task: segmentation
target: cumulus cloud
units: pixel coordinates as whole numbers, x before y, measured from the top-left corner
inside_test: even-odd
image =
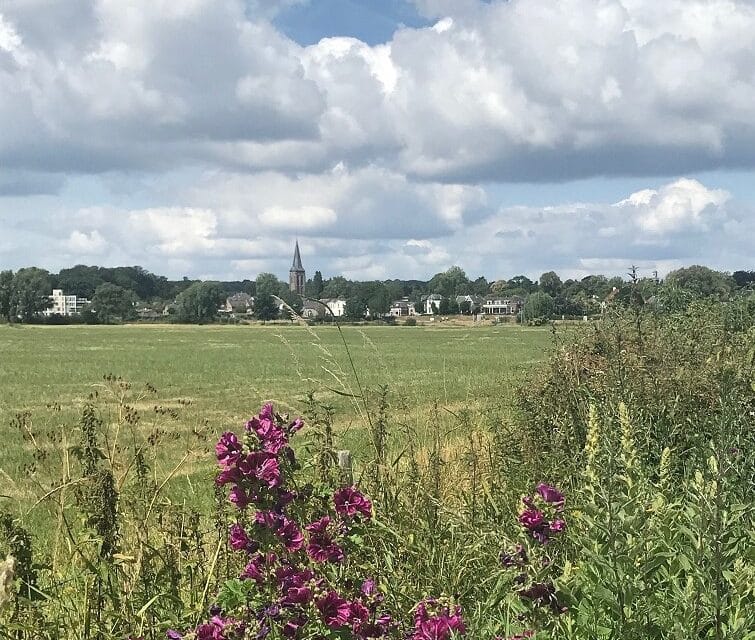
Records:
[[[709,190],[697,180],[681,179],[673,183],[666,185],[659,190],[647,189],[633,194],[628,198],[614,205],[624,210],[634,217],[640,229],[655,235],[676,231],[694,229],[704,231],[709,230],[709,223],[720,216],[723,212],[721,208],[731,196],[725,190]]]
[[[88,233],[77,230],[73,230],[70,234],[65,246],[69,252],[74,254],[90,256],[101,255],[109,245],[98,230],[94,230]]]
[[[0,157],[5,165],[91,173],[110,168],[157,168],[179,163],[239,165],[251,170],[299,170],[319,172],[341,160],[353,165],[378,165],[424,180],[450,182],[559,180],[601,174],[671,174],[707,168],[752,166],[755,162],[755,78],[751,72],[755,51],[755,6],[745,0],[676,0],[660,3],[643,0],[510,0],[476,1],[417,0],[420,10],[438,20],[428,28],[399,28],[388,43],[372,46],[348,37],[327,38],[303,48],[279,32],[269,20],[285,2],[244,3],[240,0],[194,0],[177,3],[166,0],[72,0],[68,2],[8,0],[0,14],[0,71],[5,89],[0,100],[0,117],[17,125],[0,138]]]
[[[306,0],[5,0],[0,9],[0,110],[0,137],[0,215],[5,221],[1,258],[14,264],[27,259],[29,246],[60,246],[71,253],[54,254],[62,267],[71,255],[102,252],[112,261],[142,261],[159,271],[236,274],[248,269],[284,268],[292,236],[299,232],[328,266],[356,276],[424,274],[456,261],[482,273],[524,271],[547,256],[554,266],[579,272],[614,259],[666,265],[687,259],[728,264],[752,252],[741,244],[753,232],[752,209],[732,195],[690,179],[672,179],[704,170],[755,169],[755,4],[740,0],[413,0],[428,22],[423,28],[398,27],[390,40],[374,47],[350,36],[329,37],[302,47],[275,27],[275,15]],[[577,177],[647,176],[649,188],[613,202],[498,208],[489,185],[570,181]],[[58,191],[60,202],[43,196]]]
[[[261,271],[272,271],[284,278],[290,265],[294,233],[298,234],[304,262],[310,273],[318,268],[326,276],[342,274],[352,278],[428,277],[457,263],[472,276],[483,275],[493,280],[523,273],[534,278],[551,268],[568,278],[599,272],[622,275],[633,263],[647,273],[657,269],[661,274],[679,266],[699,261],[725,270],[751,266],[751,238],[755,237],[755,218],[752,207],[732,199],[728,193],[686,178],[636,191],[617,203],[557,203],[543,207],[519,206],[494,209],[457,227],[434,210],[431,195],[406,190],[391,197],[406,199],[388,225],[400,224],[400,216],[422,216],[434,234],[414,235],[407,231],[392,235],[381,230],[354,236],[356,227],[340,221],[348,220],[351,210],[340,205],[339,194],[358,192],[370,175],[337,175],[322,183],[290,180],[267,186],[273,191],[261,193],[258,208],[234,209],[222,200],[223,186],[245,192],[251,187],[246,176],[228,176],[200,182],[185,206],[124,210],[91,208],[27,218],[7,226],[0,249],[4,261],[20,266],[28,262],[27,246],[33,237],[38,255],[47,257],[46,267],[71,266],[71,254],[97,256],[97,261],[109,264],[140,264],[154,271],[174,277],[189,274],[228,279],[253,278]],[[297,191],[319,195],[312,200],[327,203],[312,209],[271,211],[266,203],[278,200],[278,188],[292,196],[286,207],[296,207]],[[310,216],[314,222],[294,230],[288,226],[289,215]],[[373,202],[366,206],[391,211],[384,203]],[[239,201],[235,191],[227,193],[228,203]],[[202,201],[216,200],[214,207]],[[351,195],[343,202],[355,202]]]

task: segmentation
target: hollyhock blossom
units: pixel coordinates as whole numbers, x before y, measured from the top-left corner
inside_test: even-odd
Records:
[[[466,629],[461,614],[461,607],[455,607],[452,612],[448,607],[437,608],[435,601],[425,601],[416,607],[414,619],[414,631],[409,640],[450,640],[453,635],[465,635]],[[437,609],[433,614],[428,611],[428,604]]]
[[[251,502],[250,498],[242,488],[238,486],[234,486],[229,493],[229,501],[233,503],[238,508],[244,510]]]
[[[237,523],[231,526],[229,533],[229,545],[235,550],[243,550],[248,548],[251,541],[243,527]]]
[[[261,464],[256,471],[256,476],[262,481],[266,483],[271,488],[279,486],[281,483],[281,477],[279,464],[277,459],[273,458],[270,458],[261,463]]]
[[[313,593],[310,587],[302,586],[300,587],[290,587],[286,590],[286,594],[280,601],[282,606],[290,606],[297,605],[302,606],[308,604],[312,599]]]
[[[563,505],[565,501],[564,495],[554,487],[546,483],[540,482],[535,489],[545,502],[554,505]]]
[[[543,525],[544,519],[544,514],[540,511],[534,508],[526,508],[519,516],[519,521],[522,526],[530,531],[538,530]]]
[[[225,484],[236,483],[240,482],[243,477],[238,467],[234,466],[222,470],[217,476],[215,481],[218,486],[224,486]]]
[[[323,518],[307,526],[306,529],[309,533],[309,543],[306,550],[309,557],[319,563],[328,562],[340,562],[345,557],[342,548],[335,542],[329,530],[331,527],[332,521],[329,516],[324,516]]]
[[[368,520],[372,515],[372,503],[359,491],[354,486],[350,487],[344,487],[336,491],[333,496],[336,511],[339,515],[351,517],[352,518],[358,514]]]
[[[284,516],[281,520],[279,525],[275,533],[282,541],[287,551],[292,552],[300,550],[304,544],[304,537],[302,532],[296,524],[296,523],[288,519]]]
[[[559,519],[551,522],[549,528],[551,532],[558,533],[564,531],[566,527],[565,521]]]
[[[215,448],[216,452],[216,456],[219,464],[226,467],[236,464],[241,455],[242,446],[235,434],[231,432],[227,432],[222,434]]]
[[[331,628],[336,628],[344,626],[350,620],[351,607],[348,601],[343,598],[335,591],[330,591],[324,596],[316,601],[317,608],[324,623]]]

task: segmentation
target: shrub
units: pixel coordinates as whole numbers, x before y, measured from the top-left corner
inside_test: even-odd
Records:
[[[416,326],[417,322],[416,318],[410,317],[404,321],[404,325],[407,326]]]

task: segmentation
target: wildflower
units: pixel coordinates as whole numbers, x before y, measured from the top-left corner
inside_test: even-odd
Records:
[[[231,526],[229,534],[229,545],[235,550],[246,550],[250,545],[251,541],[243,527],[237,523]]]
[[[522,526],[530,531],[530,532],[535,531],[541,528],[544,522],[544,514],[540,511],[534,508],[526,508],[519,516],[519,521]]]
[[[276,535],[281,538],[287,551],[292,552],[300,550],[304,544],[304,538],[302,533],[296,523],[283,516],[276,531]]]
[[[307,616],[301,615],[297,617],[289,620],[285,625],[283,629],[283,635],[288,638],[295,638],[299,636],[299,632],[301,628],[305,625],[307,621]]]
[[[296,418],[293,422],[289,424],[288,429],[288,433],[292,435],[300,430],[304,425],[304,421],[300,418]]]
[[[339,545],[335,543],[330,532],[332,521],[329,516],[324,516],[323,518],[307,526],[306,529],[310,534],[309,541],[306,551],[310,558],[319,563],[328,562],[340,562],[345,557],[342,549]]]
[[[534,583],[529,587],[518,592],[521,599],[530,599],[534,604],[541,606],[549,606],[554,613],[562,613],[567,610],[559,603],[555,594],[555,586],[551,583]]]
[[[551,504],[558,506],[563,505],[565,501],[564,495],[554,487],[551,485],[542,482],[537,485],[536,490],[545,502]]]
[[[281,482],[280,470],[278,460],[274,458],[269,458],[260,465],[256,472],[256,476],[262,481],[266,482],[270,488],[278,486]]]
[[[354,486],[349,487],[344,487],[336,491],[333,496],[336,511],[339,515],[353,517],[358,514],[367,519],[371,518],[372,514],[372,505],[370,500],[368,499],[359,491]]]
[[[299,587],[294,587],[287,588],[286,595],[281,599],[281,603],[283,606],[306,605],[311,601],[313,594],[311,589],[305,586]]]
[[[217,476],[215,481],[218,486],[223,486],[227,484],[240,482],[242,479],[242,475],[238,467],[234,466],[222,470]]]
[[[331,628],[337,628],[345,625],[350,620],[351,608],[349,603],[334,591],[330,591],[324,596],[316,601],[317,608],[324,623]]]
[[[246,508],[249,504],[251,502],[250,498],[243,489],[238,486],[234,486],[229,493],[229,501],[233,503],[238,508],[242,510]]]
[[[549,528],[550,532],[558,533],[564,531],[566,527],[565,520],[558,519],[551,522]]]
[[[457,605],[452,612],[448,607],[443,607],[433,613],[429,613],[427,605],[435,605],[435,601],[430,600],[418,603],[414,617],[414,631],[409,640],[450,640],[452,634],[463,635],[467,632],[461,614],[461,609]]]
[[[227,432],[222,434],[215,448],[216,452],[216,456],[219,464],[226,467],[236,464],[241,456],[242,446],[235,434],[231,432]]]

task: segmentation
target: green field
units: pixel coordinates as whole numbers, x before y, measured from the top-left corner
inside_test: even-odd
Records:
[[[473,407],[501,401],[523,369],[541,360],[552,338],[547,330],[509,325],[477,327],[344,327],[342,335],[334,326],[312,329],[299,326],[56,326],[0,326],[0,434],[4,443],[0,450],[0,467],[6,479],[22,477],[30,446],[10,425],[16,413],[29,410],[36,432],[75,424],[88,394],[97,391],[101,402],[106,405],[111,395],[102,377],[111,373],[132,383],[131,403],[143,414],[141,424],[147,429],[158,422],[168,433],[159,449],[165,465],[172,465],[185,447],[185,435],[202,428],[210,440],[223,430],[236,427],[265,401],[273,399],[281,411],[303,414],[308,390],[335,408],[335,421],[346,445],[358,449],[365,427],[349,396],[387,384],[395,406],[406,406],[424,423],[436,404],[444,408]],[[178,410],[178,419],[154,414],[155,405]],[[141,391],[148,382],[158,390],[157,395]],[[353,362],[352,366],[342,340],[346,339]],[[60,411],[51,410],[52,403],[60,404]]]

